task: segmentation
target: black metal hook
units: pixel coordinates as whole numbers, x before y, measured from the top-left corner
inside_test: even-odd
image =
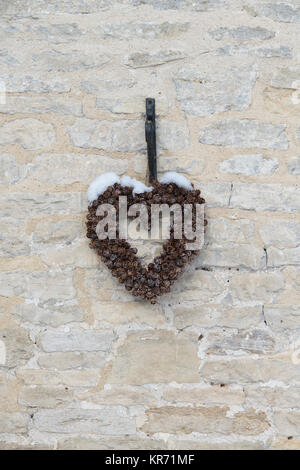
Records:
[[[157,178],[157,164],[156,141],[156,137],[155,114],[155,99],[151,98],[146,98],[146,111],[145,132],[145,136],[147,144],[148,163],[149,175],[149,184],[158,179]]]

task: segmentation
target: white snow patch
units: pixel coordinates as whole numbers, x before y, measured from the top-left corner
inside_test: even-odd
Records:
[[[152,187],[146,186],[145,184],[135,179],[125,175],[121,178],[121,185],[124,186],[132,187],[133,189],[133,194],[139,194],[145,192],[149,192],[154,188]]]
[[[194,188],[193,187],[190,181],[184,176],[175,172],[166,172],[159,180],[161,183],[166,184],[174,183],[178,185],[176,186],[182,187],[188,190],[192,190]]]
[[[133,187],[133,194],[138,194],[151,191],[153,187],[146,186],[145,184],[135,179],[125,175],[121,178],[112,172],[108,172],[101,175],[94,180],[90,185],[87,192],[88,200],[90,203],[97,199],[99,195],[104,193],[109,186],[113,186],[116,182],[117,183],[123,186]]]
[[[150,192],[153,188],[152,186],[148,186],[141,182],[135,179],[125,175],[121,178],[116,174],[112,172],[108,172],[101,175],[94,180],[90,185],[87,192],[88,200],[90,203],[97,199],[99,195],[104,193],[109,186],[113,186],[116,182],[124,187],[126,186],[133,188],[133,194],[140,194],[146,192]],[[182,187],[188,190],[192,190],[193,186],[187,178],[182,175],[175,172],[167,172],[161,177],[159,181],[164,184],[174,183],[178,185],[176,186]]]
[[[108,187],[113,185],[116,183],[121,183],[119,176],[112,172],[108,172],[101,175],[94,180],[90,185],[87,193],[89,202],[92,202],[97,199],[99,195],[104,193]]]

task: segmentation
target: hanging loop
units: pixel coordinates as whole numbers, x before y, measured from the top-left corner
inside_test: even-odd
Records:
[[[145,132],[145,136],[147,144],[148,165],[149,175],[149,184],[157,180],[157,164],[156,141],[156,137],[155,114],[155,99],[151,98],[146,98],[146,111]]]

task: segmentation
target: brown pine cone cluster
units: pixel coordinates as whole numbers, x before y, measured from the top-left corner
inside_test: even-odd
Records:
[[[194,204],[202,204],[206,201],[200,197],[200,190],[187,190],[174,184],[163,184],[155,181],[152,191],[133,195],[131,187],[124,187],[116,183],[110,187],[94,201],[89,206],[86,224],[87,228],[87,236],[90,240],[90,247],[96,250],[101,259],[111,271],[113,276],[117,278],[133,296],[138,296],[155,304],[158,296],[170,292],[172,285],[182,272],[187,264],[195,258],[199,252],[195,250],[191,251],[185,248],[186,240],[183,234],[181,239],[174,239],[174,228],[171,223],[170,237],[163,247],[161,255],[157,257],[146,267],[142,265],[137,255],[137,249],[130,246],[127,241],[118,237],[119,228],[117,223],[117,238],[113,240],[99,240],[96,231],[97,224],[101,219],[96,213],[98,206],[105,203],[113,205],[116,209],[118,215],[119,203],[119,196],[127,196],[127,209],[133,204],[140,203],[147,207],[149,218],[148,230],[152,229],[150,213],[152,204],[166,204],[170,206],[178,202],[182,207],[182,215],[184,204],[191,204],[195,208]],[[193,210],[193,228],[195,228],[195,214]]]

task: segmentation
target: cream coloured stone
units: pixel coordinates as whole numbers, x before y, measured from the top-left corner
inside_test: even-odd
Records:
[[[106,406],[102,406],[97,409],[90,410],[70,409],[43,410],[38,412],[34,415],[34,425],[38,430],[50,433],[92,433],[117,436],[127,434],[134,434],[136,430],[134,418],[130,416],[126,408],[119,406],[110,407]]]
[[[72,330],[71,332],[49,331],[46,332],[41,335],[40,341],[42,349],[46,352],[54,352],[58,351],[62,352],[75,351],[81,352],[84,351],[88,352],[97,351],[102,351],[104,352],[109,351],[112,344],[115,339],[115,335],[112,331],[107,329],[108,330],[96,330],[92,331],[86,330]]]
[[[63,406],[72,401],[73,395],[71,391],[65,388],[61,387],[23,387],[20,392],[19,401],[20,404],[30,408],[57,408]]]
[[[18,119],[4,123],[0,127],[0,145],[17,144],[27,150],[34,150],[46,148],[50,148],[56,141],[56,134],[53,125],[33,118],[26,118],[22,119]]]
[[[13,378],[8,378],[5,373],[2,372],[0,375],[0,412],[7,412],[9,413],[18,411],[18,402],[19,384],[17,380]]]
[[[240,331],[237,333],[228,333],[225,335],[221,333],[217,332],[208,333],[206,339],[208,344],[206,352],[209,354],[220,355],[232,354],[233,351],[248,351],[257,354],[265,354],[274,352],[275,348],[275,341],[268,331],[261,329],[255,329],[250,331],[248,330]]]
[[[295,410],[291,411],[283,410],[279,410],[274,412],[274,423],[277,430],[281,436],[286,437],[292,436],[299,437],[300,415],[299,411]]]
[[[56,352],[44,354],[40,352],[38,359],[38,363],[40,367],[45,369],[52,370],[65,370],[88,369],[95,369],[100,368],[103,364],[106,357],[106,353],[102,352],[86,352],[82,353],[78,352]]]
[[[128,165],[128,161],[124,159],[116,159],[104,156],[95,155],[73,154],[41,154],[35,158],[30,168],[28,175],[30,179],[57,186],[62,185],[79,183],[84,184],[90,184],[97,174],[101,174],[110,171],[112,171],[120,175],[126,172]],[[55,169],[60,168],[59,174]]]
[[[93,408],[93,405],[113,405],[132,406],[143,405],[150,406],[155,404],[157,398],[156,398],[155,394],[150,391],[144,389],[132,390],[124,387],[120,387],[116,389],[110,389],[99,392],[94,393],[90,392],[83,394],[78,397],[81,401],[85,403],[85,406]]]
[[[167,331],[157,330],[155,331],[143,331],[129,334],[124,344],[120,347],[112,368],[112,370],[107,379],[107,383],[116,384],[120,384],[141,385],[149,383],[164,383],[172,381],[181,383],[184,382],[199,382],[198,374],[199,360],[197,357],[197,344],[195,335],[191,334],[180,333],[176,335]]]
[[[240,389],[234,389],[227,387],[221,387],[217,385],[216,386],[204,387],[183,388],[175,387],[169,387],[164,390],[163,399],[173,404],[186,403],[191,403],[195,405],[233,405],[238,406],[243,404],[244,400],[244,392]]]
[[[294,439],[290,439],[278,438],[273,441],[270,448],[272,450],[299,450],[300,448],[300,440]]]
[[[37,369],[19,369],[17,372],[17,376],[24,381],[25,385],[33,385],[52,386],[63,385],[73,387],[91,387],[96,385],[100,378],[99,369],[96,369],[61,371]]]
[[[141,429],[145,432],[151,433],[164,432],[170,432],[173,434],[189,434],[193,432],[208,433],[213,433],[217,430],[218,434],[226,434],[230,433],[250,435],[260,434],[268,429],[270,425],[264,412],[255,413],[254,410],[247,412],[239,412],[230,418],[226,416],[228,408],[214,407],[195,407],[191,408],[179,407],[162,407],[160,408],[150,408],[146,413],[147,417],[147,421]]]
[[[280,387],[259,387],[247,386],[245,389],[246,401],[247,405],[255,407],[259,406],[285,408],[298,408],[299,400],[300,387],[290,385],[290,386],[286,388]]]
[[[262,319],[261,307],[234,307],[231,305],[226,306],[223,304],[214,304],[210,305],[202,304],[199,302],[183,302],[182,304],[172,306],[172,310],[174,314],[174,320],[176,327],[182,329],[190,326],[194,326],[203,328],[216,327],[223,327],[244,329],[259,325]]]
[[[15,413],[0,412],[0,433],[12,434],[25,433],[27,432],[27,424],[28,420],[27,416],[22,413],[17,412]]]
[[[29,336],[28,330],[21,328],[13,328],[9,329],[4,329],[0,331],[0,340],[4,343],[6,351],[6,359],[4,364],[4,367],[10,368],[19,367],[25,364],[33,355],[33,350],[34,346]]]
[[[279,298],[280,294],[284,288],[285,282],[281,273],[277,272],[268,272],[246,273],[240,273],[233,276],[230,285],[231,295],[235,301],[252,301],[269,303],[274,301]]]
[[[58,445],[59,450],[133,450],[154,450],[165,449],[165,442],[158,440],[144,437],[142,438],[130,436],[122,437],[113,437],[89,438],[82,436],[81,437],[67,438],[59,440]]]
[[[163,325],[166,321],[162,306],[158,304],[154,305],[148,304],[144,304],[144,302],[138,301],[132,301],[116,303],[117,302],[98,302],[94,301],[92,305],[92,309],[95,319],[101,322],[107,322],[116,325],[131,323],[155,326]]]
[[[269,357],[257,359],[256,360],[248,357],[236,358],[228,361],[222,359],[218,360],[210,360],[204,363],[200,370],[200,377],[205,378],[215,383],[254,383],[258,382],[262,383],[274,380],[289,384],[293,380],[297,381],[299,377],[300,365],[292,363],[291,355],[284,357]]]

